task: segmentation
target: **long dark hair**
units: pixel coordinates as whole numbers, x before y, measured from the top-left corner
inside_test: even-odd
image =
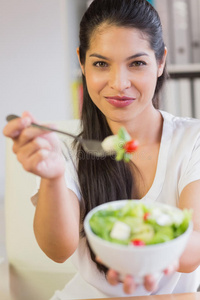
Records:
[[[94,0],[82,18],[80,25],[80,44],[79,48],[81,65],[84,65],[85,61],[86,53],[90,46],[90,39],[95,30],[104,23],[116,26],[139,29],[147,38],[151,47],[154,51],[157,62],[162,60],[164,53],[165,46],[163,41],[161,24],[160,19],[156,11],[147,0]],[[87,155],[79,144],[78,149],[78,175],[82,196],[83,205],[84,209],[82,213],[82,221],[87,213],[96,206],[103,203],[115,200],[124,199],[130,199],[132,194],[133,187],[133,174],[128,163],[121,162],[116,162],[114,157],[107,157],[102,159]],[[82,75],[83,85],[83,103],[81,119],[83,130],[81,134],[82,138],[102,140],[107,136],[112,134],[105,117],[101,111],[96,107],[91,99],[87,89],[86,81],[84,75]],[[158,96],[161,88],[166,78],[166,70],[164,69],[163,75],[158,78],[157,83],[152,101],[155,108],[158,108]],[[99,269],[105,271],[103,267],[97,264]],[[94,256],[91,251],[91,256],[94,261]]]

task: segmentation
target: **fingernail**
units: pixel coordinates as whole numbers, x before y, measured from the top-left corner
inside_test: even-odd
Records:
[[[30,117],[26,117],[22,118],[22,124],[25,126],[30,125],[32,121],[31,121]]]
[[[42,161],[38,163],[37,167],[36,167],[38,171],[42,171],[45,167],[46,169],[46,165],[45,161]]]
[[[171,275],[171,272],[172,274],[174,270],[173,266],[169,266],[165,271],[165,275]]]
[[[41,149],[40,151],[41,155],[45,158],[49,155],[49,150],[45,149]]]
[[[16,131],[11,134],[11,138],[16,138],[20,133],[20,131]]]

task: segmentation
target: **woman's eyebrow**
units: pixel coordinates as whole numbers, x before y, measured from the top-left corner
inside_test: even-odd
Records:
[[[143,56],[148,56],[148,54],[144,52],[140,52],[140,53],[135,54],[127,58],[126,57],[126,61],[137,58]],[[89,56],[91,57],[97,57],[97,58],[106,60],[110,61],[111,59],[96,53],[94,53]]]
[[[141,53],[138,53],[129,57],[126,59],[127,61],[133,59],[143,56],[150,56],[148,54],[144,52],[139,52]]]
[[[106,60],[110,61],[110,59],[106,57],[96,53],[94,53],[89,56],[91,57],[97,57],[97,58]]]

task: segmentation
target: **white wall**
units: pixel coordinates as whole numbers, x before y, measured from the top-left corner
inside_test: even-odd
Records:
[[[2,130],[6,123],[5,119],[6,115],[11,113],[20,114],[25,110],[29,110],[40,121],[72,119],[72,107],[70,99],[69,78],[68,70],[69,66],[67,59],[68,53],[66,22],[66,6],[64,0],[0,0],[0,127]],[[5,172],[5,137],[0,133],[0,204],[4,196]]]

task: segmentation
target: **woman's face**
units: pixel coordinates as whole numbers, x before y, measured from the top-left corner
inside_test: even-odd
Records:
[[[85,76],[89,94],[92,100],[107,118],[108,122],[117,122],[121,123],[133,120],[133,118],[140,117],[142,112],[146,111],[153,110],[152,99],[154,94],[157,78],[163,74],[164,62],[158,66],[154,52],[150,47],[148,40],[138,30],[131,28],[127,28],[105,25],[100,29],[96,30],[93,34],[90,43],[90,47],[86,54],[85,64],[81,66],[83,72]]]

